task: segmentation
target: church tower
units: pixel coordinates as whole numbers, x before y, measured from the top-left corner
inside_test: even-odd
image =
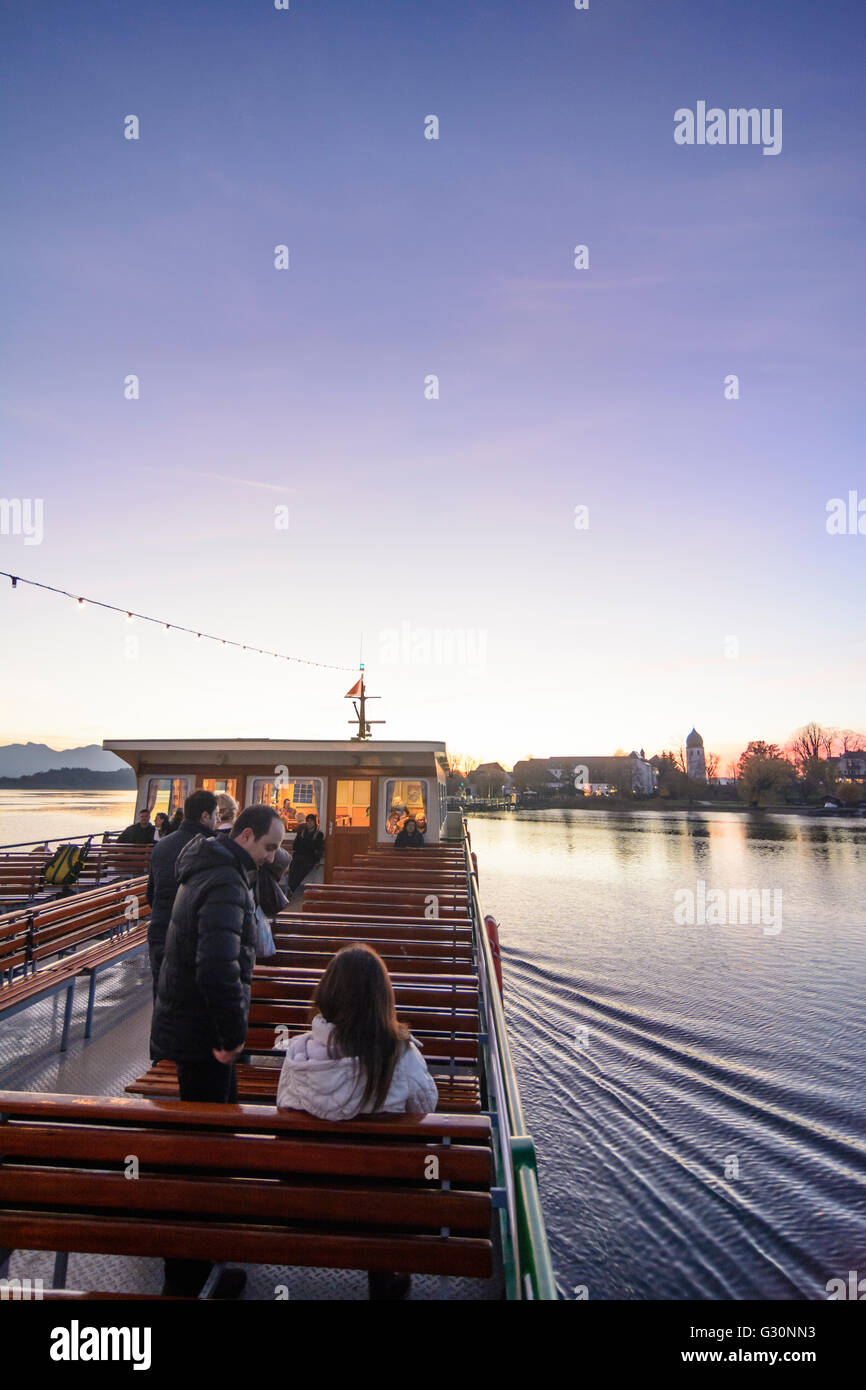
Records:
[[[704,746],[703,740],[699,733],[693,727],[686,740],[686,752],[687,772],[689,777],[695,780],[706,781],[707,777]]]

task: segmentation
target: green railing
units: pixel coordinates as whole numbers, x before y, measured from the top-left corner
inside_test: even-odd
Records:
[[[504,1012],[471,856],[469,831],[464,819],[462,840],[479,965],[479,987],[486,1038],[481,1047],[493,1124],[497,1184],[505,1193],[505,1206],[499,1209],[507,1298],[519,1300],[554,1300],[558,1298],[539,1195],[535,1148],[526,1126],[507,1034]]]

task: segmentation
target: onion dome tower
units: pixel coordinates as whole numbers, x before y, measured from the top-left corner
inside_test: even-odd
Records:
[[[706,781],[707,777],[704,744],[701,736],[693,727],[686,740],[686,759],[688,776],[695,780]]]

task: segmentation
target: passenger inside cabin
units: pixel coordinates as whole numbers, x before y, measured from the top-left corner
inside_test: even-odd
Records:
[[[168,815],[164,812],[158,812],[155,817],[154,822],[154,839],[159,840],[169,833],[169,820]]]
[[[175,830],[179,829],[183,822],[185,815],[184,806],[179,805],[176,809],[172,818],[169,824],[169,833],[173,833]]]
[[[154,826],[150,822],[150,814],[148,808],[143,808],[138,815],[137,821],[125,828],[118,836],[117,843],[138,844],[152,844],[155,836]]]
[[[304,825],[298,830],[293,843],[291,863],[289,869],[288,885],[290,894],[294,893],[302,881],[321,860],[324,853],[324,837],[322,832],[318,830],[318,821],[315,814],[311,813],[306,816]]]
[[[405,822],[403,828],[398,834],[394,842],[395,849],[424,847],[425,843],[424,838],[418,829],[417,824],[414,818],[410,817]]]

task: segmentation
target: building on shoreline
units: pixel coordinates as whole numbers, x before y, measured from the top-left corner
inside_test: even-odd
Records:
[[[866,780],[866,751],[856,750],[843,753],[837,758],[836,774],[839,779],[853,780],[855,781]]]
[[[686,738],[686,764],[687,776],[696,781],[707,781],[707,774],[704,741],[694,727]]]
[[[630,754],[618,753],[612,756],[580,755],[561,757],[523,759],[515,764],[512,775],[514,787],[544,793],[568,792],[586,796],[634,795],[651,796],[657,786],[657,773],[644,755],[633,750]]]

